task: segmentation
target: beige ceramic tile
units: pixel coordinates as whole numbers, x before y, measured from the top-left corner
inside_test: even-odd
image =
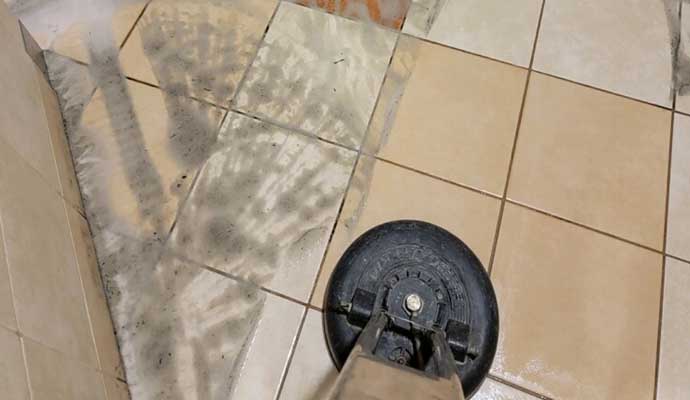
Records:
[[[526,67],[529,65],[538,23],[542,0],[522,0],[505,2],[500,0],[413,0],[405,24],[403,32],[460,49],[466,50]]]
[[[216,268],[303,301],[307,301],[322,258],[356,158],[355,153],[304,135],[289,132],[235,113],[230,113],[223,125],[217,147],[202,170],[171,236],[171,247],[189,259]]]
[[[688,333],[690,329],[690,294],[687,289],[690,285],[690,264],[667,258],[665,268],[663,316],[661,333],[658,386],[656,398],[666,400],[680,400],[690,398],[690,383],[687,379],[690,373],[690,348],[688,344]]]
[[[21,34],[18,28],[18,21],[11,11],[6,3],[2,2],[0,5],[0,32],[5,40],[4,45],[7,45],[11,43],[16,47],[21,41]]]
[[[4,398],[15,400],[30,400],[30,395],[26,377],[26,370],[20,340],[16,333],[11,332],[0,326],[0,354],[3,354],[0,358],[0,392]],[[0,3],[0,9],[5,6]]]
[[[154,84],[174,93],[204,99],[218,105],[227,106],[234,94],[241,79],[252,60],[270,19],[277,4],[277,0],[234,0],[226,2],[187,0],[155,0],[149,6],[120,54],[120,59],[125,75]]]
[[[0,209],[0,325],[10,329],[16,329],[16,319],[15,315],[8,267],[5,252],[5,248],[2,231],[2,213]],[[4,156],[7,150],[0,149],[0,157]]]
[[[54,350],[25,337],[23,341],[30,384],[32,400],[72,399],[77,400],[106,400],[103,382],[100,375],[95,368],[74,360]]]
[[[665,202],[670,134],[671,113],[658,108],[604,93],[540,74],[532,74],[518,140],[508,194],[509,198],[650,247],[661,249],[663,240]]]
[[[512,204],[506,204],[492,274],[492,278],[498,299],[501,322],[498,351],[492,369],[495,375],[552,398],[565,399],[649,399],[653,398],[661,282],[661,255]]]
[[[404,219],[413,219],[425,221],[441,226],[465,241],[485,265],[489,260],[500,204],[499,200],[422,175],[382,161],[375,161],[369,157],[362,157],[358,165],[324,262],[323,268],[319,276],[312,304],[318,307],[322,306],[324,293],[333,268],[348,246],[358,237],[370,228],[388,221]]]
[[[108,376],[104,376],[104,381],[106,394],[108,400],[130,400],[130,396],[129,391],[127,384],[118,380],[112,378]]]
[[[272,399],[276,397],[298,329],[305,307],[276,296],[268,295],[255,329],[245,349],[246,354],[243,363],[238,366],[231,398],[236,399]]]
[[[538,398],[489,378],[485,380],[479,390],[473,395],[472,400],[538,400]]]
[[[328,394],[330,389],[337,379],[338,372],[330,356],[325,337],[322,324],[322,313],[310,309],[307,313],[306,319],[296,346],[290,368],[286,376],[280,400],[301,400],[324,399]]]
[[[90,51],[101,48],[107,43],[99,41],[105,38],[112,41],[112,45],[118,47],[123,43],[127,35],[134,25],[145,5],[146,0],[131,0],[117,1],[97,0],[83,4],[67,0],[59,0],[48,2],[18,2],[15,11],[42,49],[50,49],[61,54],[86,63],[90,61]],[[103,29],[109,25],[109,29]]]
[[[676,114],[674,118],[673,146],[671,158],[671,171],[669,197],[669,202],[666,251],[670,254],[690,260],[690,117]]]
[[[238,108],[253,115],[267,118],[293,128],[298,128],[350,147],[359,147],[375,104],[376,98],[385,74],[397,36],[391,31],[382,29],[376,25],[350,20],[283,1],[278,9],[255,60],[247,73],[245,84],[238,93],[236,104]]]
[[[64,124],[59,103],[56,94],[45,79],[41,71],[36,66],[36,79],[40,88],[42,96],[44,110],[50,132],[50,139],[57,167],[61,192],[67,201],[73,206],[81,210],[82,206],[81,196],[67,139],[64,128]]]
[[[370,154],[377,153],[383,158],[457,182],[502,195],[504,189],[527,73],[523,70],[403,36],[400,40],[369,130],[364,151]]]
[[[349,18],[376,23],[396,30],[400,29],[410,6],[411,0],[289,0],[295,3],[322,10],[331,13]]]
[[[546,0],[533,67],[538,70],[642,100],[669,107],[672,103],[672,32],[676,31],[678,1],[618,0],[599,1],[595,0],[563,0],[555,2]]]
[[[125,378],[108,306],[106,300],[95,251],[89,228],[86,220],[72,208],[67,207],[67,212],[78,265],[93,333],[101,370],[114,376]]]
[[[56,192],[49,188],[36,172],[25,164],[15,153],[7,151],[0,160],[0,208],[7,261],[12,282],[17,321],[20,330],[23,334],[77,359],[95,366],[97,362],[78,271],[65,210],[65,203]]]
[[[164,93],[158,89],[137,83],[121,80],[99,89],[82,115],[81,123],[70,139],[77,173],[84,198],[86,212],[95,235],[103,229],[108,229],[148,238],[165,238],[172,224],[180,202],[186,195],[198,169],[214,146],[222,114],[221,110],[187,98]]]

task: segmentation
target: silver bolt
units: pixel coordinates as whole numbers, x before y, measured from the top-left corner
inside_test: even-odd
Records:
[[[405,308],[411,313],[415,313],[421,310],[423,305],[422,298],[418,295],[413,293],[413,294],[408,295],[405,299]]]

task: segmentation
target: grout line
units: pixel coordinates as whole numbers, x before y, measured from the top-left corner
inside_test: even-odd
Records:
[[[487,378],[514,389],[521,392],[540,399],[545,400],[554,400],[549,397],[533,391],[527,388],[525,388],[514,383],[497,376],[490,373],[487,376]]]
[[[519,138],[523,118],[524,114],[535,55],[546,1],[543,0],[541,6],[530,59],[529,66],[527,73],[523,95],[512,145],[510,159],[500,206],[493,241],[487,272],[491,276],[495,259],[505,208],[507,196]]]
[[[133,24],[127,33],[121,44],[120,43],[119,47],[120,52],[124,47],[136,27],[143,16],[148,7],[151,3],[152,0],[148,0],[135,20]]]
[[[665,253],[664,256],[668,258],[674,259],[674,260],[682,262],[688,264],[690,264],[690,260],[679,257],[671,254]]]
[[[8,248],[6,244],[7,238],[4,228],[3,218],[2,213],[2,209],[0,209],[0,246],[2,246],[2,251],[4,255],[5,260],[5,264],[6,271],[8,275],[8,282],[10,289],[11,302],[13,314],[13,320],[15,324],[15,328],[11,330],[18,332],[20,332],[20,328],[18,318],[15,290],[13,283],[9,257]]]
[[[28,360],[25,342],[24,336],[18,333],[18,337],[20,344],[23,360],[25,374],[26,378],[26,382],[29,394],[30,399],[34,399],[34,393],[31,381],[28,364]]]
[[[290,349],[285,367],[282,372],[277,390],[276,389],[274,400],[279,400],[282,394],[286,379],[290,369],[292,361],[294,357],[299,340],[306,321],[306,317],[308,313],[309,308],[305,307],[298,329],[293,339]]]
[[[182,98],[187,98],[193,100],[211,107],[218,108],[226,111],[229,109],[225,106],[223,106],[195,96],[189,95],[180,95],[167,91],[163,88],[155,84],[138,79],[133,77],[127,76],[123,73],[124,79],[153,88],[157,89],[164,93],[172,96],[176,96]]]

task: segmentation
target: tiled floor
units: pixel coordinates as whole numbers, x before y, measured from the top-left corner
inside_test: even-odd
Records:
[[[501,325],[499,349],[490,375],[475,399],[623,399],[678,400],[690,397],[690,325],[690,94],[690,11],[683,13],[681,1],[516,0],[512,2],[468,0],[160,0],[121,3],[111,14],[76,14],[67,0],[42,3],[9,1],[46,48],[52,86],[59,92],[71,148],[133,399],[203,399],[216,398],[302,400],[323,398],[337,374],[327,352],[321,321],[321,307],[330,272],[346,247],[370,226],[395,219],[416,218],[439,224],[468,242],[490,273],[499,299]],[[0,348],[13,358],[18,340],[0,329]],[[121,381],[106,382],[108,400],[127,398]],[[54,27],[48,15],[56,10],[68,10]],[[50,354],[36,350],[26,355],[50,362]],[[45,340],[69,340],[68,332],[59,332]],[[0,323],[10,327],[14,322],[0,310]],[[41,330],[46,321],[19,321]],[[0,297],[8,290],[0,267]],[[47,217],[51,209],[28,203]],[[77,384],[89,376],[65,376]],[[92,398],[85,392],[65,396]],[[59,257],[59,243],[49,249]]]

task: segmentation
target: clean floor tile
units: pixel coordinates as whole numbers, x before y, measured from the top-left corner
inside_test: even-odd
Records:
[[[279,297],[271,295],[267,295],[266,301],[251,338],[245,347],[246,357],[238,369],[231,398],[236,399],[271,399],[276,397],[288,360],[304,311],[305,307]]]
[[[641,248],[512,204],[506,204],[492,274],[492,278],[498,299],[501,322],[499,346],[492,370],[495,375],[554,399],[649,399],[653,398],[661,286],[662,256]]]
[[[355,153],[304,135],[292,133],[235,113],[230,113],[223,126],[216,150],[205,165],[172,233],[171,242],[174,249],[190,259],[267,287],[306,302],[316,275],[356,158]]]
[[[405,24],[403,31],[410,34],[456,48],[465,50],[501,60],[525,67],[529,66],[541,8],[542,0],[520,0],[507,2],[499,0],[413,0]]]
[[[0,160],[0,207],[7,262],[11,279],[18,327],[23,334],[78,360],[97,367],[97,360],[92,338],[81,284],[67,219],[64,202],[57,192],[48,187],[38,174],[15,153],[5,149]]]
[[[363,137],[391,56],[397,35],[375,25],[346,19],[283,1],[279,7],[255,60],[247,74],[245,85],[238,94],[236,104],[239,109],[254,115],[267,118],[292,128],[297,128],[350,147],[358,147]]]
[[[675,114],[671,163],[667,229],[667,236],[666,249],[667,253],[690,260],[690,117],[679,114]]]
[[[30,400],[30,395],[26,377],[26,369],[22,352],[22,348],[20,340],[16,333],[7,330],[0,325],[0,354],[3,354],[0,358],[0,393],[9,399],[14,400]],[[0,3],[0,10],[4,5]]]
[[[599,1],[595,0],[563,0],[555,2],[546,0],[535,56],[534,69],[645,101],[668,107],[672,104],[672,76],[673,72],[672,47],[676,30],[678,1],[618,0]]]
[[[290,0],[290,1],[303,5],[324,10],[324,11],[349,18],[376,23],[390,28],[399,30],[401,27],[409,8],[411,0],[304,0]]]
[[[357,167],[332,240],[329,247],[315,290],[312,304],[317,307],[322,307],[324,294],[331,274],[337,262],[350,244],[367,230],[385,222],[403,219],[413,219],[425,221],[439,225],[465,241],[486,267],[489,261],[500,205],[500,200],[462,188],[368,157],[361,157]]]
[[[666,400],[678,400],[690,398],[690,383],[687,378],[690,374],[690,348],[688,344],[688,333],[690,329],[690,294],[687,289],[690,285],[690,264],[667,258],[665,269],[664,289],[659,362],[659,374],[656,398]]]
[[[125,75],[159,86],[170,93],[203,99],[218,105],[226,106],[232,98],[245,71],[251,62],[269,21],[277,4],[277,0],[235,0],[219,2],[188,0],[155,0],[148,7],[119,55]]]
[[[502,195],[504,188],[527,76],[524,70],[404,36],[400,40],[369,129],[363,151],[450,180]]]
[[[663,240],[671,116],[671,112],[540,74],[531,74],[508,192],[508,198],[656,249],[661,249]]]

